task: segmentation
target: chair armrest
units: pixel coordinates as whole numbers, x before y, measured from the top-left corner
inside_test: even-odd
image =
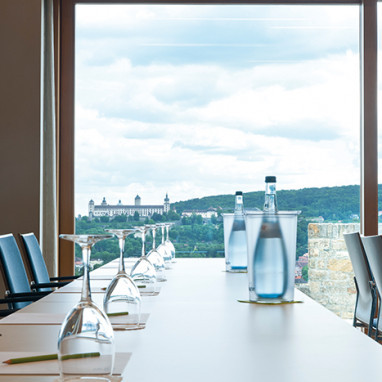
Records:
[[[17,298],[33,298],[38,299],[47,295],[52,292],[35,292],[15,293],[11,293],[7,291],[4,299],[2,300],[9,301],[10,299]],[[27,300],[30,301],[32,300]]]
[[[76,276],[74,275],[72,276],[68,276],[56,277],[52,277],[51,276],[50,281],[61,281],[68,280],[68,281],[77,279],[78,278],[82,276],[80,275]]]
[[[3,309],[5,310],[0,310],[0,317],[4,317],[9,315],[19,310],[20,309]]]
[[[26,302],[31,301],[33,302],[38,300],[44,296],[25,296],[23,297],[14,297],[2,299],[0,299],[0,304],[7,304],[21,302]]]
[[[42,288],[53,287],[61,287],[66,285],[70,283],[68,282],[53,282],[51,283],[35,283],[31,284],[31,288],[34,289]]]
[[[0,312],[0,317],[4,317],[8,316],[13,313],[17,312],[17,311],[21,309],[1,309]]]

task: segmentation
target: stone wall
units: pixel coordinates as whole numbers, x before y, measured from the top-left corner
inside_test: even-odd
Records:
[[[308,227],[309,274],[309,282],[300,288],[305,293],[321,304],[341,317],[347,319],[352,319],[354,311],[356,292],[355,285],[353,279],[354,275],[351,263],[343,237],[343,233],[359,231],[359,224],[325,223],[310,223]]]

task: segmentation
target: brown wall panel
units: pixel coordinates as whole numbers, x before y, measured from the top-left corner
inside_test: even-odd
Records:
[[[0,234],[32,231],[39,235],[40,139],[40,55],[41,5],[40,0],[0,0],[0,156]]]

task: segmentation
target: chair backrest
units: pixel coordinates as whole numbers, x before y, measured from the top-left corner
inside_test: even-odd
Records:
[[[30,293],[31,291],[28,278],[25,269],[21,254],[18,247],[15,239],[12,234],[0,235],[0,259],[5,280],[6,286],[11,293]],[[12,304],[15,309],[20,309],[30,304],[32,302],[16,302]]]
[[[355,314],[356,318],[366,324],[370,323],[373,306],[373,295],[369,282],[373,280],[373,276],[370,267],[360,235],[357,231],[353,233],[344,233],[343,235],[352,264],[358,289],[358,297]]]
[[[36,237],[33,233],[29,233],[20,235],[23,244],[25,249],[26,256],[28,260],[34,282],[38,284],[45,283],[49,283],[50,279],[44,259],[42,254],[41,249]],[[38,291],[52,291],[52,288],[46,287],[44,288],[37,288]]]
[[[382,237],[378,235],[374,236],[362,237],[362,241],[364,246],[366,255],[369,263],[371,271],[374,277],[374,280],[376,284],[377,289],[381,294],[382,288]],[[382,320],[380,319],[378,327],[378,330],[382,331]],[[379,306],[379,311],[381,308]]]

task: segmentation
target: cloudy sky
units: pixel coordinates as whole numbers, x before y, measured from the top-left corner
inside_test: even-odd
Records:
[[[78,5],[76,9],[76,213],[87,214],[87,203],[92,198],[98,205],[104,195],[110,205],[121,199],[124,204],[133,204],[135,195],[140,194],[143,204],[161,204],[167,191],[171,202],[210,195],[263,190],[265,175],[277,175],[279,189],[359,184],[359,83],[358,8],[353,6],[252,6]]]

